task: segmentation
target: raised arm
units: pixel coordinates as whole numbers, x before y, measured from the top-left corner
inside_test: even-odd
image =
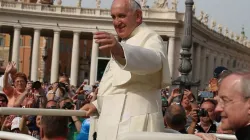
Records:
[[[13,93],[12,91],[13,89],[10,83],[9,82],[9,75],[11,72],[12,71],[15,69],[15,63],[14,62],[10,62],[6,67],[3,79],[3,87],[4,91],[7,96],[11,96],[9,95]]]
[[[163,60],[164,57],[166,57],[166,50],[163,45],[162,40],[157,34],[151,33],[153,34],[148,34],[147,39],[146,41],[145,39],[145,45],[141,46],[130,45],[118,42],[113,35],[105,32],[99,32],[95,33],[94,38],[96,39],[96,43],[100,43],[101,44],[99,48],[104,51],[110,51],[112,55],[112,56],[123,70],[129,71],[136,74],[141,75],[149,74],[154,73],[162,69]]]

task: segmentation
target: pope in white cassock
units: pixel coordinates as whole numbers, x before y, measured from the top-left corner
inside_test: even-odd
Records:
[[[99,49],[111,52],[112,57],[106,68],[104,75],[100,83],[97,100],[89,104],[85,105],[82,109],[87,111],[87,115],[91,115],[96,112],[100,113],[97,126],[97,140],[115,140],[122,134],[129,132],[138,132],[142,131],[155,132],[161,132],[164,128],[160,89],[169,85],[170,85],[170,76],[167,58],[167,48],[163,44],[161,37],[153,31],[148,28],[145,23],[142,22],[142,10],[137,0],[114,0],[111,9],[111,14],[113,21],[113,25],[118,35],[122,40],[120,44],[113,35],[106,32],[96,32],[94,35],[95,42],[100,44]]]

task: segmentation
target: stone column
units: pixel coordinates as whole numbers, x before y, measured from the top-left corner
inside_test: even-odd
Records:
[[[175,39],[174,37],[170,37],[169,39],[168,52],[168,60],[170,72],[170,76],[173,80],[174,76],[174,75],[175,71],[174,73],[175,69],[174,70],[175,66],[175,62],[174,64],[175,60]]]
[[[38,79],[38,62],[39,56],[40,40],[40,29],[35,29],[34,34],[33,48],[32,53],[31,72],[31,80],[33,81],[37,81]]]
[[[211,79],[213,77],[214,63],[214,56],[210,53],[208,57],[209,64],[207,69],[208,71],[207,75],[208,73],[208,79],[205,80],[207,80]]]
[[[218,51],[216,58],[216,67],[223,65],[221,63],[221,57],[219,52]]]
[[[19,70],[19,55],[20,49],[19,51],[20,41],[20,33],[21,27],[14,27],[14,32],[13,47],[12,54],[12,58],[11,60],[16,63],[16,66],[18,72]]]
[[[191,55],[190,59],[191,57],[192,70],[189,74],[189,80],[190,78],[193,82],[194,79],[195,73],[194,65],[195,67],[195,60],[194,62],[195,57],[194,59],[195,52],[194,49],[195,51],[194,44],[192,44],[192,48],[190,50]]]
[[[206,77],[207,73],[206,72],[207,66],[206,62],[207,64],[206,58],[207,54],[206,56],[206,48],[204,47],[202,47],[201,54],[201,71],[200,72],[201,76],[201,80],[200,78],[201,82],[201,88],[204,88],[205,86],[206,81]]]
[[[51,78],[50,82],[53,83],[58,81],[59,69],[59,59],[60,47],[59,49],[60,45],[60,31],[54,31],[53,47],[52,57],[51,70]]]
[[[80,32],[74,32],[73,41],[72,56],[71,63],[71,67],[70,82],[71,85],[77,86],[78,78],[79,62],[79,46],[80,36]]]
[[[93,37],[92,49],[91,56],[91,60],[90,75],[90,85],[94,85],[96,81],[97,77],[97,68],[98,62],[99,44],[96,43],[94,38]]]
[[[223,66],[227,68],[228,67],[227,64],[227,57],[228,56],[224,55],[223,60]]]
[[[193,69],[195,69],[195,73],[194,76],[195,74],[194,80],[196,80],[196,81],[200,79],[201,77],[201,71],[200,73],[201,65],[201,46],[199,45],[197,45],[196,50],[196,56],[194,62],[195,60],[195,65],[193,65]]]

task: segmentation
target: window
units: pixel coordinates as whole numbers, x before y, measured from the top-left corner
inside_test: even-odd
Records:
[[[31,37],[30,40],[30,46],[33,47],[33,41]]]
[[[236,60],[234,60],[233,63],[233,68],[236,68]]]
[[[21,48],[23,45],[23,39],[24,38],[20,37],[20,43],[19,44]]]
[[[52,48],[52,43],[51,45],[52,39],[53,38],[45,37],[46,41],[46,47],[48,48]]]
[[[4,47],[4,38],[2,37],[0,37],[0,46],[3,47]]]

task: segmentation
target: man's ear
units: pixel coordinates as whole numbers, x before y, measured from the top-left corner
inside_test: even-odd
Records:
[[[142,10],[136,10],[136,21],[137,23],[141,23],[142,21]]]
[[[250,98],[248,98],[247,101],[248,113],[249,116],[250,114]]]

